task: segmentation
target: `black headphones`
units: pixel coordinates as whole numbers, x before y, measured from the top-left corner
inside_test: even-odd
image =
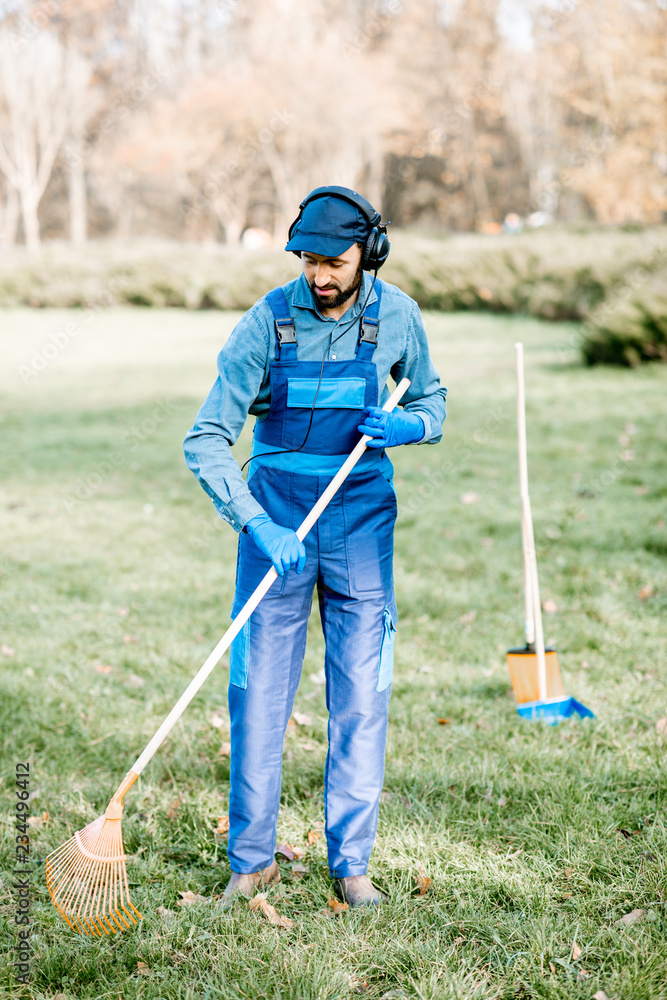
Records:
[[[390,242],[386,234],[386,228],[391,223],[382,224],[380,215],[365,198],[349,188],[338,186],[326,186],[313,189],[300,205],[299,215],[290,226],[288,240],[293,238],[296,227],[301,220],[304,208],[311,202],[319,198],[330,196],[339,198],[348,202],[356,207],[366,218],[371,228],[362,252],[361,263],[362,269],[366,271],[376,271],[386,262],[390,249]],[[301,251],[293,251],[297,256],[301,257]]]

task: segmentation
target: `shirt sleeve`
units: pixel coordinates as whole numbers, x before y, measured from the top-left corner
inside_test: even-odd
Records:
[[[217,358],[218,376],[184,441],[185,462],[212,500],[218,514],[238,532],[251,518],[265,511],[252,495],[231,450],[241,432],[248,414],[259,393],[266,373],[269,345],[269,333],[253,307],[237,324]]]
[[[401,403],[406,412],[418,414],[424,422],[425,433],[419,444],[435,444],[442,439],[442,425],[446,417],[446,401],[447,389],[440,384],[440,378],[431,360],[426,332],[418,306],[414,302],[409,322],[404,355],[391,369],[391,375],[397,383],[404,377],[411,379],[411,384],[404,396]]]

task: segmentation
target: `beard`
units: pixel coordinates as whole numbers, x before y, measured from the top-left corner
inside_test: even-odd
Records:
[[[323,298],[318,295],[314,281],[308,283],[316,306],[324,305],[326,309],[338,308],[350,299],[360,287],[363,276],[363,271],[361,265],[359,265],[356,272],[349,285],[344,288],[339,288],[334,295]],[[337,287],[333,282],[326,286],[326,289],[338,288]]]

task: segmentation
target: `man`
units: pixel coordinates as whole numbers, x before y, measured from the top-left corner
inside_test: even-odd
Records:
[[[377,905],[382,897],[366,874],[374,839],[382,784],[397,613],[393,591],[392,560],[396,501],[386,447],[412,443],[435,443],[441,439],[446,393],[430,360],[426,336],[417,304],[396,287],[375,279],[390,249],[386,231],[372,205],[349,188],[333,187],[311,191],[290,231],[286,249],[302,258],[303,274],[257,302],[241,319],[218,357],[218,377],[184,442],[186,460],[221,516],[239,532],[234,618],[271,565],[279,576],[231,646],[229,700],[231,727],[231,759],[228,856],[233,873],[224,896],[246,895],[280,877],[274,858],[284,735],[300,678],[313,591],[316,587],[324,636],[329,745],[325,773],[325,825],[330,873],[338,896],[352,905]],[[368,448],[303,543],[294,533],[363,433],[373,436]],[[249,413],[256,417],[247,484],[231,451]],[[388,375],[396,382],[406,376],[412,381],[400,408],[389,414],[378,408],[388,397]]]

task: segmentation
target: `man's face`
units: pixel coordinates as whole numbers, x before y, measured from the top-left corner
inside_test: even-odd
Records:
[[[319,254],[302,251],[301,256],[305,276],[316,304],[322,310],[336,309],[345,304],[358,290],[361,284],[363,273],[361,267],[361,248],[355,243],[342,254],[336,257],[326,257]]]

